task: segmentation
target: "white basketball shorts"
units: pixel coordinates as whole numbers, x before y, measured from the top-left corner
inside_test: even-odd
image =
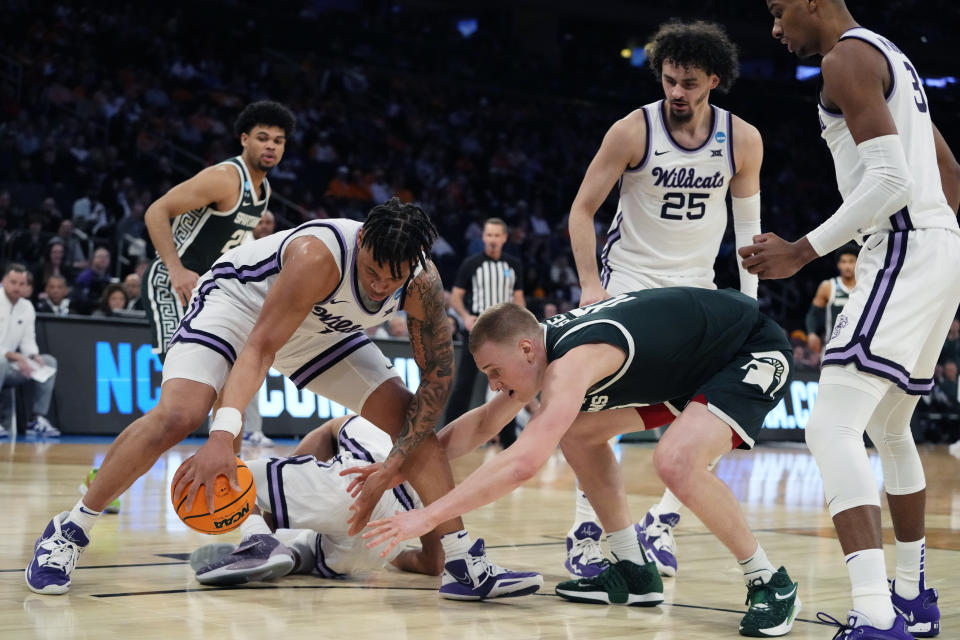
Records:
[[[933,228],[913,229],[908,219],[895,218],[895,231],[873,234],[867,238],[859,254],[856,269],[856,286],[838,317],[825,351],[823,366],[852,364],[856,369],[891,381],[908,394],[922,395],[932,389],[934,368],[960,300],[960,236],[954,230]]]

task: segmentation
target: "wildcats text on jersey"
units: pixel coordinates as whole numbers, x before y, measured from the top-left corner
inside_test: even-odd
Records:
[[[660,167],[653,167],[651,173],[655,179],[654,186],[660,187],[685,189],[694,188],[719,188],[725,185],[724,176],[718,171],[711,176],[698,176],[694,167],[674,168],[666,170]]]

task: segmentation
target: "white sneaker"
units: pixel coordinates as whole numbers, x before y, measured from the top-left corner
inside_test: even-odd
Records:
[[[948,450],[950,454],[960,459],[960,439],[958,441],[949,446]]]
[[[9,432],[6,428],[1,425],[0,426],[0,438],[9,437],[10,433]]]
[[[534,593],[543,585],[543,576],[535,572],[515,572],[496,565],[486,557],[483,539],[478,539],[463,558],[446,561],[439,592],[443,598],[459,600],[481,600],[495,598],[524,596]]]
[[[28,424],[26,433],[29,435],[44,437],[59,437],[62,433],[52,425],[46,417],[42,416],[36,416]]]
[[[245,432],[243,438],[243,443],[252,446],[269,448],[274,446],[275,442],[261,432]]]
[[[668,513],[660,513],[659,505],[655,505],[646,513],[643,521],[635,525],[638,539],[647,556],[655,562],[661,575],[671,577],[677,574],[678,566],[676,552],[677,546],[672,531],[679,521],[680,515],[674,512]]]

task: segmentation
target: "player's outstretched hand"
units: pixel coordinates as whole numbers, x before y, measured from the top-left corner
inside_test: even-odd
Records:
[[[375,462],[367,465],[352,467],[343,470],[338,474],[341,476],[353,476],[351,481],[346,490],[354,499],[360,494],[367,479],[371,475],[383,469],[383,462]],[[396,474],[391,485],[387,486],[387,489],[392,489],[406,480],[401,474]]]
[[[817,256],[809,242],[805,237],[795,242],[788,242],[773,233],[765,233],[753,237],[754,244],[742,247],[738,250],[744,269],[762,279],[778,279],[787,278],[793,275],[801,268]]]
[[[233,439],[227,431],[213,431],[208,440],[197,453],[184,461],[177,471],[172,481],[174,488],[174,494],[178,503],[186,491],[187,505],[193,505],[199,486],[204,485],[208,513],[214,513],[214,490],[216,478],[220,475],[226,476],[232,490],[239,493],[241,489],[237,479],[237,465],[233,447]]]
[[[379,555],[384,558],[402,541],[419,537],[433,530],[437,525],[430,520],[425,509],[415,509],[410,511],[402,512],[398,511],[393,517],[372,522],[367,526],[368,530],[363,534],[363,538],[367,540],[366,548],[374,548],[386,542],[386,545]]]
[[[347,522],[350,526],[348,534],[352,536],[360,532],[367,524],[374,508],[384,492],[398,485],[402,479],[399,472],[386,466],[381,466],[380,468],[366,475],[363,479],[359,492],[350,508],[352,514]]]

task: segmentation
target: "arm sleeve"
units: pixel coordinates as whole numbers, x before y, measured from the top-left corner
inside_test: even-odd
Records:
[[[731,197],[736,249],[753,244],[753,237],[761,233],[760,212],[760,193],[758,192],[752,196],[744,198]],[[740,279],[740,288],[741,292],[755,299],[757,298],[758,286],[758,276],[751,274],[743,268],[742,262],[737,254],[737,263]]]
[[[811,304],[805,319],[805,326],[807,334],[815,333],[819,335],[823,334],[825,330],[825,309]]]
[[[866,140],[857,146],[860,158],[864,166],[864,173],[860,182],[834,214],[806,236],[811,245],[818,255],[823,256],[859,235],[878,221],[894,214],[906,206],[911,196],[913,181],[899,136],[892,134]]]

